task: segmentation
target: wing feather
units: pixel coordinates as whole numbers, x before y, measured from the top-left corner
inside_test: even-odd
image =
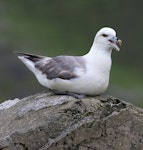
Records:
[[[47,78],[50,79],[60,78],[66,80],[70,80],[70,79],[78,77],[78,76],[75,71],[75,68],[83,69],[83,70],[85,69],[85,65],[83,59],[81,57],[75,56],[77,57],[69,56],[58,56],[51,59],[47,59],[46,61],[46,59],[39,61],[35,63],[35,67],[41,71],[42,71],[43,74],[46,74]]]

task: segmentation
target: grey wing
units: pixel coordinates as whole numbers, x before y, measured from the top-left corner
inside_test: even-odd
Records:
[[[45,59],[44,61],[40,61],[35,64],[35,67],[39,69],[44,75],[45,73],[48,79],[60,78],[66,80],[70,80],[70,79],[78,77],[78,76],[75,71],[75,68],[83,69],[83,70],[85,69],[85,65],[83,59],[80,57],[74,56],[76,57],[70,56],[57,56],[59,57],[55,57],[51,59],[47,59],[47,60]]]

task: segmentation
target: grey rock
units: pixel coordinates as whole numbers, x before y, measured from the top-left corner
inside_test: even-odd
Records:
[[[76,99],[72,97],[68,96],[62,96],[54,95],[49,92],[43,92],[38,94],[21,99],[10,100],[0,104],[0,150],[143,150],[143,110],[132,105],[117,98],[110,96],[88,97],[85,99]]]

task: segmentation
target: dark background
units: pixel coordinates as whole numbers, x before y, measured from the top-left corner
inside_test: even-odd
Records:
[[[0,100],[1,102],[7,99],[21,98],[41,91],[46,90],[46,88],[41,86],[30,71],[18,60],[13,51],[19,51],[50,56],[63,55],[82,55],[88,52],[92,44],[95,35],[98,30],[104,26],[108,26],[113,28],[117,31],[117,35],[123,42],[120,53],[113,51],[112,57],[113,63],[111,71],[110,82],[109,88],[105,94],[112,95],[131,102],[141,107],[143,106],[143,56],[143,8],[142,10],[143,1],[115,0],[74,0],[70,1],[62,0],[10,0],[1,0],[0,3]]]

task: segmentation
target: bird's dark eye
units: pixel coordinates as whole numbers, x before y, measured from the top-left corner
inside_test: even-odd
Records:
[[[102,36],[107,37],[109,36],[106,34],[102,34]]]

